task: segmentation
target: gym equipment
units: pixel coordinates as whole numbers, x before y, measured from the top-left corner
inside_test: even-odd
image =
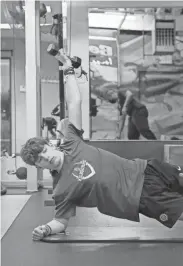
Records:
[[[53,22],[50,32],[50,34],[54,35],[55,37],[59,37],[61,36],[62,38],[62,26],[61,28],[62,22],[62,14],[55,14],[51,17],[53,18]]]
[[[26,180],[27,178],[27,168],[25,167],[19,167],[19,169],[18,167],[16,171],[13,171],[9,170],[6,172],[10,175],[16,175],[18,179],[22,180]]]
[[[41,240],[42,242],[53,243],[84,243],[103,243],[104,241],[108,243],[125,242],[134,242],[138,241],[139,243],[139,237],[131,238],[118,238],[118,239],[114,237],[106,239],[106,237],[103,238],[103,236],[99,234],[101,233],[105,233],[100,231],[102,229],[97,229],[95,233],[93,234],[94,238],[90,238],[88,233],[80,228],[81,230],[79,235],[76,234],[78,233],[74,233],[75,229],[77,231],[78,228],[69,228],[74,232],[70,233],[68,231],[61,233],[56,234],[45,237]],[[119,231],[117,234],[118,234],[119,237]],[[92,230],[93,232],[93,227]],[[95,234],[96,232],[96,236]]]
[[[162,233],[160,229],[159,234],[153,234],[153,229],[146,230],[146,232],[142,237],[140,232],[134,232],[138,229],[132,228],[131,231],[137,236],[133,237],[127,232],[125,235],[124,229],[119,227],[114,227],[110,228],[104,227],[93,227],[89,229],[84,227],[69,227],[66,232],[56,234],[45,237],[41,240],[42,242],[53,243],[124,243],[122,242],[129,243],[141,242],[144,243],[164,243],[168,242],[175,243],[183,243],[183,238],[179,237],[178,233]]]
[[[81,58],[77,57],[78,56],[70,57],[68,56],[72,63],[72,66],[77,69],[78,68],[80,67],[82,62]],[[47,49],[48,54],[53,55],[51,56],[56,56],[59,52],[59,50],[55,44],[50,44]]]
[[[7,174],[12,175],[16,175],[16,177],[20,180],[26,180],[27,178],[27,168],[23,166],[21,167],[20,167],[15,170],[9,170],[8,169]],[[9,195],[21,195],[26,193],[28,192],[25,192],[20,189],[14,188],[16,189],[8,189],[8,191],[6,191],[6,187],[1,183],[1,195],[3,195],[7,193]],[[2,157],[4,157],[8,159],[11,158],[17,158],[15,157],[19,154],[13,154],[10,156],[7,151],[8,150],[3,150],[2,153]],[[42,184],[38,182],[38,189],[39,191],[42,187],[43,188]]]
[[[47,129],[46,136],[48,139],[48,132],[50,133],[52,137],[56,137],[56,133],[55,132],[57,125],[57,121],[52,117],[44,117],[46,118],[42,118],[42,123],[41,127],[43,131],[46,126]]]
[[[60,104],[59,104],[55,106],[51,113],[51,115],[56,116],[58,116],[59,118],[60,114]]]
[[[7,190],[5,186],[1,183],[1,195],[5,195],[7,192]]]
[[[90,99],[90,116],[94,117],[97,116],[98,111],[97,107],[98,107],[96,103],[96,99],[93,99],[91,96]]]
[[[9,170],[8,169],[7,174],[12,175],[16,175],[18,179],[22,180],[26,180],[27,178],[27,168],[25,167],[20,167],[15,170]],[[3,150],[3,156],[5,156],[7,158],[16,158],[17,155],[16,154],[12,154],[11,156],[8,154],[7,150]]]
[[[61,66],[63,65],[59,60],[59,101],[60,99],[59,108],[58,105],[55,107],[51,114],[55,116],[59,116],[60,118],[60,120],[64,118],[65,118],[65,114],[64,91],[64,83],[63,72]],[[63,48],[63,39],[61,27],[60,28],[62,21],[62,15],[60,14],[56,14],[56,15],[52,17],[57,20],[56,21],[54,24],[56,28],[56,32],[54,35],[58,37],[58,46],[57,46],[54,44],[50,44],[47,49],[48,54],[52,56],[56,56],[59,52],[59,49]],[[67,56],[71,59],[72,65],[74,69],[79,69],[80,67],[79,76],[76,78],[80,78],[84,75],[85,76],[87,81],[88,81],[87,72],[83,70],[81,65],[82,63],[82,59],[76,56],[72,57]]]
[[[53,190],[52,189],[48,189],[48,194],[53,194]]]

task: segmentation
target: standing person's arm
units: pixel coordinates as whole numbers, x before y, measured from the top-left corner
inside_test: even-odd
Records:
[[[117,134],[116,139],[121,139],[121,135],[124,128],[126,117],[126,113],[122,113],[121,117],[120,115],[119,118],[118,130]]]
[[[122,108],[121,106],[118,108],[121,108],[120,113],[121,111],[121,115],[119,115],[119,121],[118,130],[116,138],[119,139],[121,139],[121,135],[124,128],[125,123],[127,114],[127,109],[128,105],[131,101],[133,97],[133,94],[128,90],[127,89],[126,94],[125,102]]]
[[[126,93],[125,97],[126,96],[125,102],[122,109],[122,113],[126,113],[127,111],[128,104],[130,103],[133,97],[133,94],[128,90],[127,89]]]

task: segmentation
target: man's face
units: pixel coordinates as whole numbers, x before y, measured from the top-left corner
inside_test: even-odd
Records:
[[[55,149],[56,148],[48,145],[45,145],[43,150],[40,154],[39,152],[38,158],[35,164],[36,164],[36,166],[44,169],[57,170],[61,164],[62,163],[61,156],[61,152]]]

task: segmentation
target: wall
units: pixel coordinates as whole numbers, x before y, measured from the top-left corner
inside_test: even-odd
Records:
[[[25,84],[25,51],[24,40],[15,39],[11,38],[3,38],[3,35],[2,38],[2,50],[7,50],[5,51],[11,50],[13,51],[12,64],[12,89],[12,132],[12,141],[13,147],[12,152],[14,152],[19,149],[21,143],[25,136],[26,127],[25,114],[25,97],[24,93],[20,93],[20,86]],[[5,54],[8,52],[4,53]]]
[[[164,146],[165,144],[182,145],[183,141],[163,141],[165,142],[159,141],[109,141],[93,141],[89,142],[89,144],[95,147],[101,148],[114,153],[120,156],[128,159],[132,159],[137,158],[146,159],[155,158],[160,160],[164,160]]]
[[[151,1],[113,1],[101,1],[89,0],[87,4],[89,7],[96,8],[96,7],[101,8],[105,8],[103,7],[110,8],[136,8],[143,7],[141,8],[148,7],[146,8],[151,7],[149,8],[156,7],[162,7],[166,8],[167,6],[170,7],[182,7],[183,5],[182,1],[163,1],[155,0],[153,4],[153,6]]]
[[[12,66],[12,92],[15,92],[15,97],[12,98],[12,121],[14,126],[12,126],[13,133],[12,134],[12,142],[15,143],[15,147],[13,148],[13,152],[19,152],[21,146],[26,140],[26,118],[25,114],[26,110],[25,93],[20,91],[20,86],[25,86],[25,45],[23,39],[15,39],[13,42],[13,38],[2,38],[2,49],[13,50],[14,62]],[[59,93],[58,84],[53,84],[42,82],[41,87],[42,99],[41,103],[42,107],[42,117],[50,116],[51,111],[59,101]],[[58,65],[56,60],[47,54],[46,50],[49,43],[41,42],[41,75],[42,79],[58,80]]]

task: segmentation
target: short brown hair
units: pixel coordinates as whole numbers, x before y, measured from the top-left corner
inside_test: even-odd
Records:
[[[30,165],[34,165],[38,158],[38,154],[42,152],[44,147],[44,145],[48,145],[48,141],[46,139],[39,137],[33,137],[35,138],[30,138],[25,144],[22,148],[20,154],[20,155],[22,159],[25,163]]]

